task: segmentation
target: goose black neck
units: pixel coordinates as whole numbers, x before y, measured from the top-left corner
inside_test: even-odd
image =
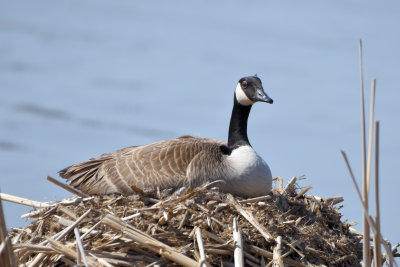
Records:
[[[236,93],[234,99],[234,104],[231,117],[229,129],[228,142],[228,148],[233,149],[240,146],[246,145],[250,145],[247,134],[247,124],[249,115],[252,105],[246,106],[239,104],[236,98]]]

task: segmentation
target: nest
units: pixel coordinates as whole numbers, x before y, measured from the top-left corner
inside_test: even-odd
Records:
[[[244,199],[220,192],[216,189],[198,189],[187,191],[164,197],[160,194],[123,196],[119,195],[98,196],[87,198],[76,197],[59,202],[48,207],[33,211],[26,216],[35,220],[22,229],[11,229],[10,233],[18,264],[37,266],[75,266],[80,264],[90,266],[198,266],[200,262],[207,265],[230,266],[238,259],[235,255],[243,255],[245,266],[269,266],[273,263],[278,266],[360,266],[362,250],[361,237],[351,232],[348,224],[340,220],[342,215],[337,211],[342,207],[336,205],[344,199],[337,197],[325,199],[304,194],[309,188],[299,191],[295,183],[289,183],[284,189],[271,191],[270,195],[251,199]],[[232,225],[236,221],[238,227]]]

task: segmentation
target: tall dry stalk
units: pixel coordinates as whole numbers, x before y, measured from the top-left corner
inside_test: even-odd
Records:
[[[0,200],[0,245],[3,249],[0,250],[0,260],[1,266],[8,267],[18,266],[16,264],[14,253],[10,239],[9,237],[8,239],[7,231],[5,223],[5,219],[3,211],[2,202],[1,197]]]
[[[379,191],[379,121],[375,121],[375,219],[376,229],[377,233],[375,233],[374,238],[374,260],[375,266],[382,266],[381,242],[380,237],[381,236],[380,229],[380,214]]]
[[[382,260],[381,245],[383,245],[388,257],[387,262],[388,266],[397,266],[397,264],[393,258],[392,251],[381,235],[380,224],[379,190],[379,121],[374,122],[375,102],[376,78],[372,79],[371,88],[370,110],[369,125],[368,156],[368,162],[366,162],[366,149],[365,126],[365,114],[364,91],[363,77],[362,58],[362,41],[360,38],[359,43],[360,82],[361,92],[361,108],[362,152],[362,196],[359,189],[346,154],[343,150],[341,151],[357,193],[361,202],[363,210],[363,266],[367,267],[371,267],[370,240],[370,228],[374,235],[374,257],[373,266],[378,267],[382,266]],[[375,220],[369,214],[368,206],[372,159],[372,153],[373,141],[375,141]]]
[[[368,151],[367,166],[367,184],[366,182],[367,190],[367,198],[368,200],[369,192],[371,171],[372,159],[372,148],[373,138],[374,120],[375,100],[376,79],[374,78],[373,77],[371,84],[371,91],[370,106],[370,110],[369,131]]]
[[[359,43],[359,53],[360,75],[360,83],[361,105],[361,128],[362,150],[362,179],[363,197],[363,201],[365,204],[367,213],[363,212],[363,240],[364,238],[363,247],[363,263],[365,267],[370,265],[370,246],[369,242],[370,238],[370,231],[367,219],[368,213],[368,190],[366,170],[366,142],[365,119],[365,115],[364,86],[363,77],[362,54],[362,41],[360,38]]]

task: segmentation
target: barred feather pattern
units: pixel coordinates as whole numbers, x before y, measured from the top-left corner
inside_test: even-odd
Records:
[[[96,158],[67,167],[59,172],[60,176],[66,179],[73,186],[90,195],[100,194],[119,193],[126,195],[134,194],[138,188],[143,191],[148,191],[156,189],[175,188],[183,186],[196,186],[225,177],[224,168],[220,165],[224,165],[224,156],[221,152],[220,146],[227,143],[219,140],[194,137],[190,136],[183,136],[178,138],[162,141],[148,145],[129,147],[110,153],[104,154]]]

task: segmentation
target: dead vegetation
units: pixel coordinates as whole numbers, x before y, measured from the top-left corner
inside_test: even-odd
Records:
[[[338,211],[341,207],[336,205],[343,200],[340,196],[325,199],[305,194],[309,187],[302,190],[298,189],[294,179],[286,187],[279,190],[273,190],[270,195],[253,199],[243,199],[219,192],[215,189],[197,189],[162,198],[163,193],[131,196],[110,195],[85,198],[74,197],[34,211],[24,216],[34,218],[34,221],[24,228],[11,230],[10,234],[18,264],[29,266],[75,266],[79,264],[90,266],[141,266],[154,265],[167,266],[172,265],[199,266],[199,262],[207,265],[230,266],[242,260],[235,257],[244,257],[243,261],[246,266],[308,266],[360,266],[362,250],[361,237],[351,232],[347,223],[341,221],[341,215]],[[233,235],[233,219],[237,220],[238,230],[234,241]]]

